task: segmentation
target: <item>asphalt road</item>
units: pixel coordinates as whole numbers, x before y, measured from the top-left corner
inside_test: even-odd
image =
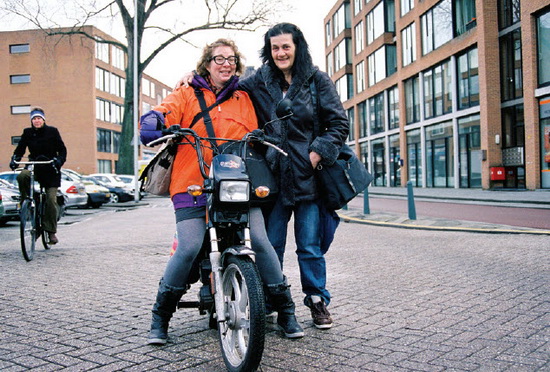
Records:
[[[546,371],[550,369],[550,294],[550,254],[547,236],[512,234],[480,234],[404,229],[349,223],[341,223],[335,241],[326,257],[328,264],[328,287],[334,297],[329,307],[335,322],[333,329],[322,331],[313,327],[308,309],[303,306],[292,235],[289,239],[285,268],[297,306],[297,315],[307,335],[301,340],[289,341],[275,330],[268,331],[261,371],[520,371]],[[0,371],[225,371],[215,331],[208,330],[208,319],[192,309],[179,310],[170,324],[170,343],[159,348],[145,344],[155,292],[171,246],[174,223],[170,202],[165,199],[150,199],[148,205],[133,209],[101,212],[59,227],[60,244],[48,251],[38,249],[34,261],[26,263],[21,256],[18,239],[6,237],[4,227],[0,229]],[[186,296],[196,298],[194,287]]]

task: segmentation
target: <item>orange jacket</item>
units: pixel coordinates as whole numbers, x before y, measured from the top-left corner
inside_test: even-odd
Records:
[[[233,96],[209,111],[216,137],[223,138],[240,139],[247,133],[258,128],[257,119],[252,102],[246,92],[237,90],[233,92]],[[180,87],[167,96],[160,105],[154,107],[153,110],[166,113],[165,122],[166,127],[176,124],[180,124],[182,128],[189,126],[197,113],[202,112],[193,87]],[[180,145],[177,151],[171,176],[170,191],[171,197],[179,193],[186,193],[188,185],[203,185],[204,180],[199,169],[197,155],[193,147],[189,145]],[[208,137],[206,127],[202,118],[193,127],[199,136]],[[215,103],[216,98],[213,92],[206,89],[202,89],[207,107]],[[210,164],[212,159],[212,150],[202,148],[206,164]]]

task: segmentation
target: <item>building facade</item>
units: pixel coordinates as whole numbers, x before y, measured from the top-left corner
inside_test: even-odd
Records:
[[[324,20],[327,71],[334,80],[349,117],[351,126],[349,144],[354,146],[375,177],[373,184],[377,186],[402,186],[409,180],[416,187],[489,188],[537,189],[550,187],[550,0],[338,0]]]
[[[126,78],[125,71],[127,57],[121,48],[111,44],[101,43],[81,35],[46,36],[42,30],[25,30],[0,33],[0,126],[2,135],[0,139],[0,171],[9,171],[9,161],[25,127],[30,126],[29,112],[32,107],[39,106],[45,110],[47,123],[59,129],[68,151],[66,167],[84,174],[102,172],[115,172],[124,110],[124,102]],[[170,87],[144,74],[141,83],[141,109],[145,111],[162,100],[170,91]],[[93,26],[86,26],[84,32],[104,40],[117,41]],[[142,152],[139,157],[146,157],[151,154]]]

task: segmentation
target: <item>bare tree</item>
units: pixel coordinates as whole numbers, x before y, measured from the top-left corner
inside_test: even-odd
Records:
[[[45,1],[41,0],[4,0],[0,8],[5,14],[14,14],[26,20],[49,35],[66,35],[81,34],[98,42],[116,45],[126,53],[127,57],[124,111],[117,169],[117,173],[130,174],[134,172],[133,149],[132,142],[134,134],[133,116],[134,104],[134,53],[138,53],[138,88],[144,70],[164,49],[177,40],[188,42],[186,35],[207,30],[233,30],[252,31],[266,24],[271,17],[284,5],[284,1],[275,2],[268,0],[137,0],[137,11],[133,8],[136,0],[83,0],[72,2],[73,8],[64,0]],[[83,26],[100,17],[121,21],[125,31],[127,44],[104,40],[86,32]],[[169,7],[179,19],[155,21],[153,16],[159,14],[161,10],[166,11]],[[146,56],[140,55],[146,36],[155,38],[154,49]],[[185,8],[194,10],[205,15],[200,19],[187,19]],[[137,16],[137,46],[134,48],[134,23]],[[60,18],[60,12],[65,24],[61,24],[55,20]],[[174,22],[171,27],[166,26],[168,22]]]

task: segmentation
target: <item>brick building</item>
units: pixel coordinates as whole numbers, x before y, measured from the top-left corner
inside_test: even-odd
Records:
[[[325,29],[327,71],[335,82],[352,126],[348,143],[353,144],[376,177],[375,186],[402,186],[409,180],[417,187],[494,188],[550,188],[550,0],[338,0],[324,19]]]
[[[97,172],[114,172],[118,154],[118,147],[124,108],[126,56],[122,49],[114,45],[99,43],[82,35],[48,36],[41,30],[0,32],[0,129],[0,171],[9,171],[9,160],[24,128],[30,126],[29,111],[34,106],[40,106],[45,109],[47,122],[59,129],[68,150],[66,167],[85,174]],[[162,100],[170,91],[170,87],[144,74],[141,83],[141,110],[145,111]],[[116,40],[92,26],[85,26],[85,32],[105,40]],[[140,157],[148,157],[143,152]]]

